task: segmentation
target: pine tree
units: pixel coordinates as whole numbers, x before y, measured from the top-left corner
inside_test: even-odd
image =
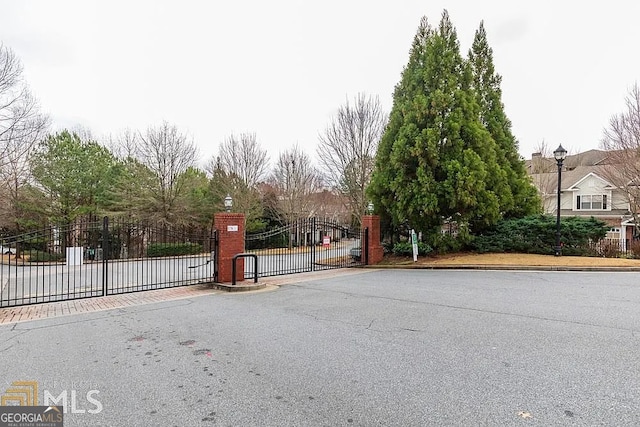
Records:
[[[411,48],[409,61],[403,71],[401,81],[396,85],[393,98],[393,106],[386,131],[383,135],[376,154],[376,163],[369,189],[370,194],[382,216],[383,222],[392,223],[397,225],[406,221],[409,216],[407,211],[410,201],[405,198],[396,196],[397,189],[403,185],[405,181],[416,179],[417,160],[409,154],[409,145],[416,139],[420,137],[417,125],[407,125],[418,118],[411,117],[415,110],[411,105],[415,103],[422,103],[421,111],[426,110],[426,100],[422,90],[426,83],[423,72],[424,64],[424,50],[433,30],[430,26],[426,17],[423,17],[420,23]],[[434,210],[437,204],[437,198],[435,193],[427,194],[420,200],[427,210]],[[433,176],[422,176],[422,184],[426,189],[434,186]],[[395,166],[406,162],[407,168]]]
[[[483,227],[495,223],[500,217],[501,210],[500,201],[508,198],[507,175],[498,161],[497,145],[480,121],[480,108],[476,102],[470,69],[461,55],[455,30],[445,10],[437,30],[431,29],[425,17],[421,22],[410,52],[410,59],[394,92],[394,101],[389,124],[379,147],[370,193],[382,212],[388,212],[392,223],[397,225],[407,222],[410,226],[428,233],[438,233],[443,219],[448,218],[477,227]]]
[[[109,190],[114,184],[114,169],[116,161],[108,149],[91,140],[83,140],[75,133],[64,130],[54,135],[49,135],[40,145],[39,151],[30,159],[33,176],[39,188],[43,191],[45,198],[40,204],[40,208],[47,214],[51,221],[63,224],[69,224],[81,215],[98,213],[107,205],[111,203],[111,194]]]
[[[483,22],[481,22],[468,55],[468,63],[471,69],[472,77],[472,88],[475,92],[475,98],[480,110],[480,120],[498,146],[497,155],[497,160],[501,165],[506,174],[509,188],[504,197],[500,202],[502,212],[504,217],[520,217],[539,212],[540,204],[537,192],[527,176],[524,163],[518,152],[518,143],[511,130],[511,123],[504,110],[501,87],[501,76],[496,73],[493,61],[493,52],[487,41],[487,37]]]

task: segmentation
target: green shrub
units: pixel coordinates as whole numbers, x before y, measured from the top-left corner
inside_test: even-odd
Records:
[[[54,262],[64,260],[65,258],[64,254],[53,253],[37,250],[30,250],[24,252],[25,258],[28,259],[28,262]]]
[[[439,254],[451,253],[458,252],[462,249],[463,245],[461,240],[451,235],[447,234],[438,234],[433,240],[433,250]]]
[[[154,257],[179,256],[182,255],[193,255],[202,253],[203,248],[201,244],[193,243],[156,243],[152,244],[149,244],[147,248],[147,257]]]
[[[32,250],[46,252],[48,244],[47,238],[39,237],[34,238],[26,239],[22,244],[24,250]]]
[[[393,255],[404,256],[413,256],[413,250],[411,242],[399,242],[394,245],[392,251]],[[426,256],[434,250],[427,244],[423,242],[418,242],[418,255]]]
[[[480,253],[493,252],[509,252],[520,253],[553,254],[556,242],[556,217],[545,215],[537,215],[518,219],[511,219],[500,221],[496,226],[479,236],[475,236],[470,243],[470,248]],[[606,234],[608,228],[604,222],[595,218],[571,217],[561,218],[561,234],[562,254],[567,255],[591,255],[595,254],[589,242],[601,240]]]

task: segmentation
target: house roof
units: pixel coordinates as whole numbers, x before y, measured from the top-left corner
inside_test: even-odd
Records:
[[[615,173],[615,152],[592,149],[585,152],[567,156],[563,163],[562,176],[562,190],[570,189],[575,186],[589,175],[594,175],[598,178],[604,181],[607,185],[611,185],[610,177]],[[544,193],[555,193],[557,189],[557,164],[554,158],[542,157],[538,152],[532,156],[532,159],[525,161],[528,173],[532,178],[534,185]]]
[[[584,152],[573,155],[568,155],[564,162],[566,169],[571,169],[575,168],[579,166],[595,166],[604,164],[608,164],[610,153],[607,151],[593,149]]]
[[[565,170],[572,170],[580,166],[595,166],[615,163],[615,156],[612,156],[615,152],[593,149],[584,152],[567,156],[563,163],[563,174]],[[557,165],[556,160],[552,157],[542,157],[541,153],[534,153],[531,159],[525,161],[525,165],[530,174],[545,172],[555,172]]]
[[[605,177],[611,172],[607,165],[598,165],[596,166],[578,166],[570,170],[563,170],[561,186],[562,190],[569,190],[590,175],[594,175],[608,184],[611,185]],[[544,173],[532,174],[531,175],[534,185],[546,193],[555,193],[557,188],[557,181],[558,175],[557,171]]]
[[[605,187],[612,188],[616,188],[611,183],[602,177],[597,175],[594,171],[590,172],[568,188],[570,190],[575,188],[578,189],[582,183],[582,182],[586,180],[590,177],[594,177],[599,180],[606,184]]]

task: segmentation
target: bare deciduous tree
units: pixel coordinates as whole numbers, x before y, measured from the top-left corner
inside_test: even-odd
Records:
[[[70,132],[78,136],[81,140],[86,141],[97,141],[93,134],[93,131],[87,126],[80,124],[76,124],[69,129]]]
[[[18,205],[21,194],[21,190],[29,181],[30,177],[28,159],[40,140],[44,138],[48,128],[49,122],[48,118],[40,113],[38,102],[31,94],[22,77],[23,69],[21,63],[12,50],[0,43],[0,189],[3,199],[0,209],[0,222],[9,227],[19,229],[19,218]]]
[[[275,215],[285,222],[292,222],[299,218],[306,218],[315,216],[314,195],[322,190],[322,180],[320,174],[312,164],[308,155],[296,145],[293,148],[280,153],[271,178],[271,182],[276,194],[275,200],[276,206],[270,207]]]
[[[155,181],[152,194],[156,204],[155,211],[157,218],[164,222],[173,224],[181,222],[180,215],[180,206],[176,205],[182,189],[180,177],[189,167],[193,166],[197,157],[197,148],[193,142],[174,125],[165,122],[158,127],[149,127],[144,135],[139,135],[138,155],[141,162],[149,168],[155,175]]]
[[[626,111],[612,116],[601,140],[601,147],[609,152],[608,166],[605,170],[606,176],[605,178],[622,190],[628,203],[636,225],[636,236],[638,231],[640,208],[640,88],[636,82],[625,99]]]
[[[254,188],[267,175],[269,160],[267,151],[262,149],[257,141],[255,133],[243,133],[238,136],[231,134],[219,147],[219,155],[211,158],[207,166],[207,172],[212,173],[216,166],[222,167],[227,174],[232,175],[242,180],[245,185],[250,188]]]
[[[530,174],[533,180],[533,183],[537,189],[541,200],[544,213],[554,213],[557,209],[557,204],[556,200],[557,192],[557,164],[553,156],[552,150],[544,140],[536,147],[536,152],[532,154],[530,169]]]
[[[14,159],[24,157],[44,135],[48,126],[48,118],[39,113],[39,105],[37,101],[32,95],[22,77],[23,69],[21,63],[12,50],[0,43],[0,166],[4,165]]]
[[[368,204],[366,189],[369,183],[375,160],[376,151],[387,122],[387,115],[383,112],[378,98],[357,94],[352,105],[347,99],[345,105],[341,106],[324,133],[320,137],[320,142],[317,151],[324,173],[325,178],[330,185],[344,195],[353,219],[358,223]]]
[[[138,146],[140,137],[138,132],[127,127],[114,137],[113,135],[110,135],[106,144],[115,157],[122,160],[129,158],[136,159],[138,158]]]
[[[263,215],[263,207],[257,189],[258,184],[267,176],[269,161],[266,150],[262,149],[257,141],[255,133],[243,133],[238,136],[232,134],[225,141],[220,144],[218,156],[214,156],[210,159],[205,167],[206,171],[215,179],[214,193],[221,202],[227,193],[233,197],[234,211],[244,213],[248,228],[252,226],[253,222]]]

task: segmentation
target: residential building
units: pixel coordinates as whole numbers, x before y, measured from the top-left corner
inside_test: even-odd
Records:
[[[598,150],[590,150],[585,152],[567,156],[562,165],[560,200],[560,216],[575,216],[594,217],[603,221],[610,227],[606,237],[612,239],[620,239],[621,247],[625,247],[626,239],[633,239],[634,227],[634,219],[630,208],[629,197],[626,191],[613,183],[616,179],[616,170],[623,166],[615,164],[615,156],[611,156],[609,152]],[[544,213],[556,215],[557,211],[558,166],[556,160],[552,157],[545,157],[540,153],[534,153],[531,159],[526,161],[527,170],[539,192],[543,205]]]

